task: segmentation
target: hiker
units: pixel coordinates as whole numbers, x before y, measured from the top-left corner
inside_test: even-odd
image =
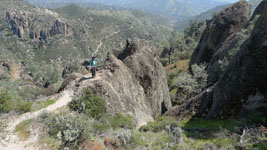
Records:
[[[91,60],[90,59],[90,64],[92,76],[94,78],[96,75],[96,65],[95,67],[97,60],[98,62],[98,60],[96,56],[93,56]]]

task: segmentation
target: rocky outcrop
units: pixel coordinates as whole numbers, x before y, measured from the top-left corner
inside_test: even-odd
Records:
[[[238,49],[234,56],[230,59],[228,64],[225,65],[225,69],[219,72],[220,74],[216,83],[207,90],[204,91],[195,97],[189,100],[181,106],[178,106],[167,112],[167,115],[176,116],[179,118],[191,116],[196,116],[210,118],[225,118],[237,115],[244,115],[255,112],[266,112],[267,106],[267,60],[267,0],[264,0],[258,7],[256,13],[260,16],[251,19],[250,23],[253,23],[253,27],[254,27],[246,40],[242,38],[240,39],[238,35],[230,36],[227,43],[223,47],[219,53],[231,52],[234,49]],[[235,46],[236,43],[241,43],[240,46]],[[221,55],[215,55],[216,57]]]
[[[23,38],[24,38],[25,34],[29,33],[29,30],[30,22],[26,19],[27,17],[26,13],[15,12],[11,13],[10,12],[6,12],[6,21],[10,24],[12,32],[18,36],[18,37]]]
[[[250,114],[253,110],[256,111],[266,111],[267,105],[267,60],[267,6],[267,1],[265,0],[259,5],[261,15],[256,22],[253,30],[249,39],[243,43],[239,51],[230,63],[226,70],[224,74],[220,79],[214,91],[213,98],[213,102],[210,111],[207,116],[208,118],[221,116],[225,117],[230,116],[236,114],[240,112],[246,111],[247,103],[251,103],[251,105],[256,105],[249,102],[252,97],[257,97],[257,95],[261,95],[261,102],[255,100],[254,102],[259,104],[252,110],[247,110]]]
[[[141,126],[147,122],[152,120],[161,113],[171,108],[170,98],[168,94],[168,91],[166,75],[164,68],[155,56],[154,47],[149,42],[142,40],[136,40],[131,42],[122,53],[125,54],[123,58],[120,55],[121,60],[111,53],[109,53],[105,62],[101,70],[97,72],[97,77],[93,79],[79,76],[75,81],[71,81],[66,87],[66,83],[63,88],[76,88],[77,92],[81,91],[84,88],[93,88],[97,95],[102,97],[106,101],[107,105],[106,110],[108,114],[114,114],[118,113],[131,114],[133,117],[137,126]],[[129,47],[131,48],[131,53],[128,53]]]
[[[218,50],[227,39],[229,36],[239,31],[247,22],[250,16],[251,7],[248,3],[244,1],[241,1],[236,3],[230,7],[225,9],[208,22],[207,27],[204,31],[202,35],[201,39],[191,58],[190,65],[190,66],[194,64],[209,63],[212,57]]]
[[[74,33],[73,32],[70,26],[67,24],[58,20],[56,20],[54,24],[49,33],[50,33],[51,36],[59,34],[62,34],[66,37],[70,36]]]
[[[17,11],[11,12],[7,11],[6,14],[6,21],[10,24],[12,32],[20,38],[22,38],[29,37],[30,39],[37,40],[43,40],[47,41],[49,37],[54,36],[60,34],[65,36],[66,37],[72,36],[73,35],[73,31],[71,27],[66,23],[63,22],[59,20],[55,20],[54,25],[49,29],[43,29],[35,28],[34,21],[31,21],[30,17],[28,17],[26,13]]]
[[[154,113],[156,113],[164,107],[165,110],[170,108],[171,106],[167,83],[167,78],[165,69],[159,61],[156,52],[156,48],[147,41],[143,40],[135,40],[130,43],[128,40],[125,50],[122,53],[118,55],[118,58],[123,61],[124,64],[132,71],[136,78],[142,86],[144,88],[147,99],[149,102]]]

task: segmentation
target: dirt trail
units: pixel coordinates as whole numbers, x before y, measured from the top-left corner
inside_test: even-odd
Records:
[[[10,119],[8,127],[9,127],[8,130],[9,134],[8,135],[8,139],[9,139],[7,143],[3,143],[7,146],[0,145],[0,150],[36,150],[36,148],[34,145],[37,141],[38,139],[33,137],[28,139],[25,141],[20,141],[20,140],[14,132],[16,125],[17,125],[21,122],[26,120],[35,118],[36,117],[42,113],[44,111],[53,112],[57,110],[57,109],[67,105],[72,99],[74,92],[73,90],[67,90],[55,96],[59,97],[55,104],[53,104],[47,107],[35,112],[31,112],[23,114],[17,117]]]

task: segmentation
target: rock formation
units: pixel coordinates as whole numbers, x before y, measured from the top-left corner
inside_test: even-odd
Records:
[[[241,2],[236,3],[230,7],[225,9],[208,22],[207,26],[203,33],[199,43],[197,47],[193,53],[192,58],[191,56],[190,66],[194,64],[209,63],[212,57],[222,45],[226,40],[229,36],[241,30],[239,29],[244,26],[247,22],[250,16],[251,7],[248,3],[244,1],[239,1]]]
[[[259,109],[266,110],[267,106],[267,66],[267,14],[267,1],[265,0],[259,6],[260,10],[257,9],[261,15],[256,22],[253,30],[249,39],[243,43],[240,50],[230,63],[226,70],[224,74],[220,79],[214,91],[212,105],[209,113],[207,117],[229,116],[236,114],[241,111],[245,111],[250,107],[245,105],[250,101],[251,97],[259,96],[264,97],[259,101],[255,100],[251,105],[256,105],[252,107],[256,110]],[[254,110],[248,110],[247,111],[251,112]],[[242,106],[246,106],[244,109]]]
[[[70,36],[74,33],[73,32],[69,25],[65,23],[58,20],[56,20],[53,27],[51,28],[50,32],[49,32],[51,36],[59,34],[62,34],[66,37]]]
[[[135,40],[132,42],[127,44],[127,48],[119,54],[119,59],[111,53],[109,53],[103,67],[103,69],[97,72],[97,77],[94,79],[83,78],[81,77],[73,81],[70,80],[68,86],[66,81],[62,89],[77,87],[77,92],[87,87],[94,89],[96,93],[104,99],[107,103],[107,113],[110,114],[122,113],[127,114],[131,114],[133,117],[137,126],[139,126],[149,121],[151,121],[157,116],[171,108],[170,98],[168,93],[168,89],[166,75],[164,68],[160,63],[155,54],[156,54],[154,47],[148,42],[144,40]]]
[[[250,22],[254,23],[254,27],[246,40],[238,38],[238,35],[230,36],[229,41],[225,44],[221,50],[221,54],[224,51],[228,52],[238,48],[236,54],[229,60],[229,64],[226,64],[225,68],[219,72],[218,81],[212,86],[195,97],[189,100],[181,106],[178,106],[167,112],[167,115],[176,116],[180,118],[187,116],[199,116],[209,118],[225,118],[237,115],[244,115],[249,113],[265,111],[266,113],[267,105],[267,54],[267,1],[264,0],[254,12],[259,15],[256,19],[253,17]],[[228,46],[231,45],[235,45],[234,42],[241,42],[240,46]],[[213,57],[219,56],[218,54]]]
[[[168,90],[167,81],[167,77],[165,71],[165,70],[162,65],[158,60],[156,52],[156,48],[148,42],[144,40],[136,40],[131,43],[128,43],[125,50],[120,54],[118,56],[119,59],[122,60],[125,65],[132,71],[136,78],[142,86],[144,88],[146,96],[152,108],[154,113],[158,112],[161,108],[161,106],[168,108],[170,108],[171,104],[169,101],[170,98]]]
[[[71,27],[66,23],[63,22],[59,20],[55,20],[53,26],[47,29],[41,29],[34,27],[34,21],[31,21],[30,17],[28,17],[26,13],[18,11],[12,12],[7,11],[6,14],[6,20],[10,25],[12,32],[20,38],[29,37],[30,39],[37,40],[35,39],[41,40],[45,40],[47,41],[50,36],[52,36],[60,34],[65,36],[66,37],[73,35],[73,31]]]
[[[9,24],[10,22],[11,29],[13,33],[14,35],[15,33],[18,37],[23,38],[24,38],[25,34],[27,34],[29,31],[30,22],[26,19],[27,17],[28,16],[24,13],[17,12],[9,13],[11,12],[6,12],[6,20]]]

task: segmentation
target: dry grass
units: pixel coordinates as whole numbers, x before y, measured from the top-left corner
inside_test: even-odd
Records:
[[[186,60],[182,60],[178,61],[173,64],[170,64],[166,66],[166,69],[168,73],[174,72],[172,73],[179,72],[185,72],[187,71],[189,66],[189,61],[191,60],[187,59]]]
[[[10,67],[10,72],[11,78],[12,80],[16,80],[19,79],[20,75],[20,71],[19,67],[15,64],[11,64]]]

